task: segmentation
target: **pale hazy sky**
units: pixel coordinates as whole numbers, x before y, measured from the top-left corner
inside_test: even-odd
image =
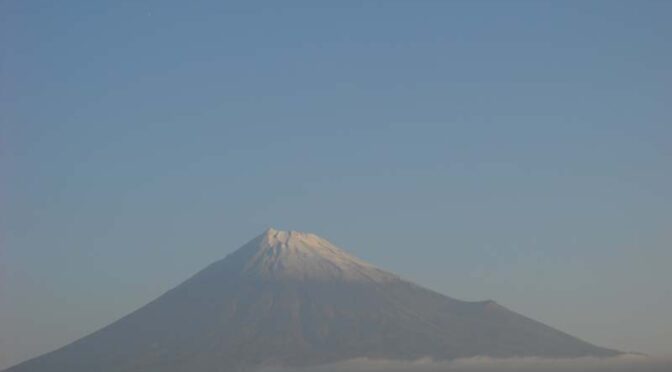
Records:
[[[672,1],[507,1],[307,2],[236,4],[220,1],[3,1],[0,9],[0,368],[66,344],[132,311],[270,227],[315,232],[364,259],[452,297],[468,300],[494,299],[505,306],[601,346],[658,354],[672,353],[672,47]]]

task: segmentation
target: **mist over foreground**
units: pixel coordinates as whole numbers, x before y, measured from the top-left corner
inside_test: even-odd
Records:
[[[307,368],[261,368],[258,372],[419,372],[668,372],[672,370],[672,358],[644,356],[640,355],[628,354],[626,355],[607,358],[587,358],[561,359],[535,358],[494,358],[480,357],[441,362],[429,360],[423,360],[407,362],[376,360],[355,360],[323,366]]]

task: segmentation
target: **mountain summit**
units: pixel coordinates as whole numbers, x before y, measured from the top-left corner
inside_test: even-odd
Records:
[[[491,301],[467,302],[454,299],[421,287],[360,260],[314,234],[269,229],[227,257],[214,263],[183,283],[138,310],[90,335],[60,349],[10,368],[6,372],[185,372],[248,371],[264,366],[309,366],[360,358],[411,360],[428,357],[439,360],[478,356],[502,357],[529,356],[551,357],[610,356],[620,352],[595,346],[511,311]]]
[[[281,231],[271,228],[231,255],[228,259],[233,270],[237,268],[242,276],[259,279],[274,280],[304,280],[327,281],[331,280],[384,282],[396,279],[394,275],[387,273],[351,255],[322,238],[314,234],[291,231]]]

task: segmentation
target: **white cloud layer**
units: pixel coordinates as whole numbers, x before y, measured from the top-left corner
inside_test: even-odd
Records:
[[[668,372],[672,371],[672,358],[663,358],[629,354],[610,358],[545,359],[541,358],[510,358],[502,359],[481,357],[448,361],[435,361],[427,359],[409,362],[399,361],[359,359],[339,363],[315,367],[297,368],[278,368],[270,367],[264,368],[259,372]]]

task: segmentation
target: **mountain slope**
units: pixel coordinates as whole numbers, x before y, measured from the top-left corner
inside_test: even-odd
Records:
[[[387,359],[415,359],[426,357],[445,359],[483,355],[499,357],[520,356],[567,357],[615,355],[619,352],[597,347],[508,310],[491,301],[467,302],[456,300],[423,288],[377,268],[354,257],[323,239],[311,234],[278,231],[270,229],[224,259],[211,265],[188,280],[147,305],[114,323],[61,349],[10,368],[6,372],[185,372],[242,371],[265,365],[305,366],[363,357]]]

